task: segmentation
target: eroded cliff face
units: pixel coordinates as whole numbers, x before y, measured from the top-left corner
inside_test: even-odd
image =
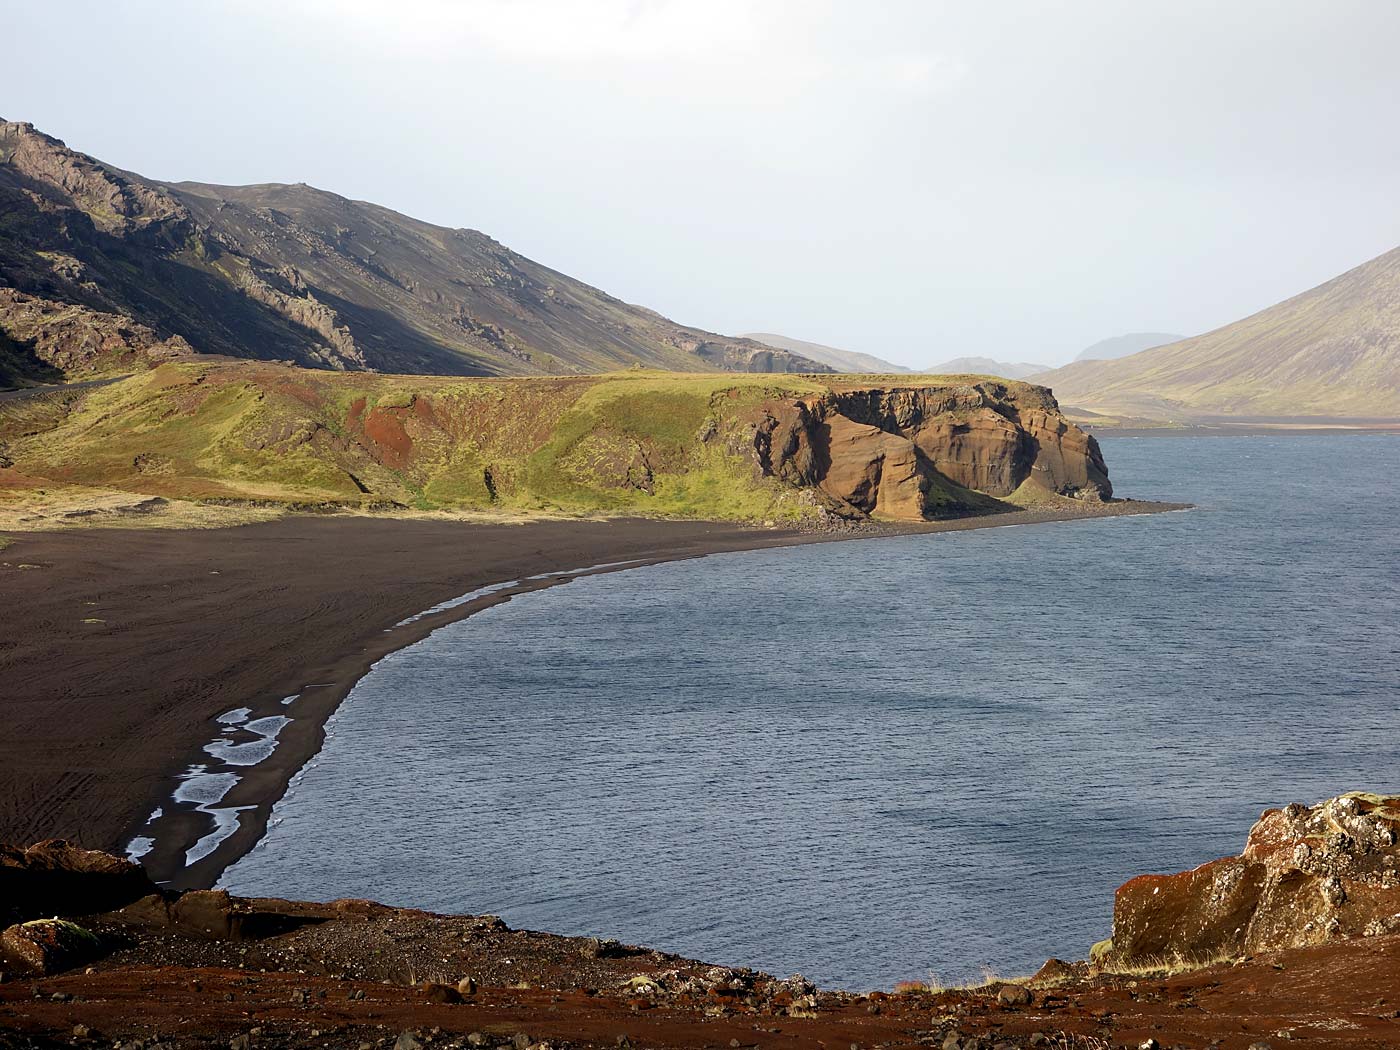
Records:
[[[1176,958],[1200,961],[1313,945],[1341,938],[1380,935],[1400,931],[1400,799],[1353,792],[1310,807],[1296,804],[1266,812],[1251,830],[1241,856],[1220,859],[1181,874],[1140,876],[1120,886],[1115,897],[1113,935],[1106,957],[1131,964]]]
[[[845,389],[766,405],[753,439],[763,470],[799,486],[816,488],[842,513],[915,520],[993,510],[998,500],[1024,490],[1096,501],[1110,498],[1113,490],[1097,442],[1063,417],[1048,389],[987,380],[958,385],[927,385]]]

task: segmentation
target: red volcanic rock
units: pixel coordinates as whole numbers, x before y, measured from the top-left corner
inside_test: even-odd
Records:
[[[430,1003],[449,1004],[461,1003],[464,998],[457,988],[437,982],[422,982],[420,986],[426,1001]]]
[[[1197,961],[1312,945],[1338,938],[1370,936],[1400,929],[1400,799],[1353,792],[1310,807],[1295,804],[1266,812],[1252,828],[1241,856],[1224,858],[1176,875],[1138,877],[1122,885],[1116,893],[1112,942],[1105,959],[1141,963],[1163,958]]]

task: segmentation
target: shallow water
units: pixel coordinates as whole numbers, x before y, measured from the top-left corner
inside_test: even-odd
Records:
[[[1104,451],[1121,494],[1199,503],[1191,512],[729,554],[593,577],[509,600],[381,661],[332,719],[325,751],[296,779],[264,842],[224,877],[233,891],[317,898],[364,896],[440,910],[500,913],[511,925],[605,936],[862,989],[936,975],[944,980],[1031,971],[1048,956],[1080,957],[1109,930],[1113,888],[1135,873],[1178,870],[1239,849],[1249,825],[1265,807],[1355,789],[1400,788],[1395,736],[1400,685],[1400,556],[1396,549],[1398,439],[1383,435],[1106,439]]]

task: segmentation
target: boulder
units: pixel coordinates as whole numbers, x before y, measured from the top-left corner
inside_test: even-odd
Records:
[[[1073,980],[1082,975],[1075,965],[1066,962],[1057,958],[1049,958],[1032,977],[1030,983],[1038,986],[1053,985]]]
[[[90,962],[102,954],[102,944],[95,935],[72,922],[55,918],[33,920],[8,927],[0,935],[0,952],[35,975],[46,976]]]
[[[996,995],[998,1005],[1004,1007],[1018,1007],[1030,1005],[1033,1000],[1033,995],[1030,990],[1021,985],[1008,983],[1001,986]]]
[[[438,982],[427,981],[420,984],[420,989],[426,1001],[430,1003],[443,1004],[455,1004],[463,1002],[463,996],[457,988]]]
[[[1201,962],[1321,943],[1336,938],[1368,936],[1400,929],[1400,799],[1356,792],[1308,807],[1297,803],[1265,812],[1251,830],[1241,856],[1222,858],[1181,874],[1139,876],[1120,887],[1115,896],[1113,935],[1103,960],[1141,963],[1161,959]]]

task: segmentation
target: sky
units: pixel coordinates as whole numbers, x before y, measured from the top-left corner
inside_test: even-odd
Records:
[[[729,334],[764,330],[873,354],[916,368],[965,354],[1057,365],[1097,340],[1130,331],[1203,332],[1249,314],[1400,245],[1400,5],[1389,0],[1132,0],[941,2],[937,0],[326,0],[0,0],[8,40],[0,67],[0,117],[29,121],[81,151],[153,178],[223,183],[304,182],[450,227],[478,228],[526,256],[686,323]]]

